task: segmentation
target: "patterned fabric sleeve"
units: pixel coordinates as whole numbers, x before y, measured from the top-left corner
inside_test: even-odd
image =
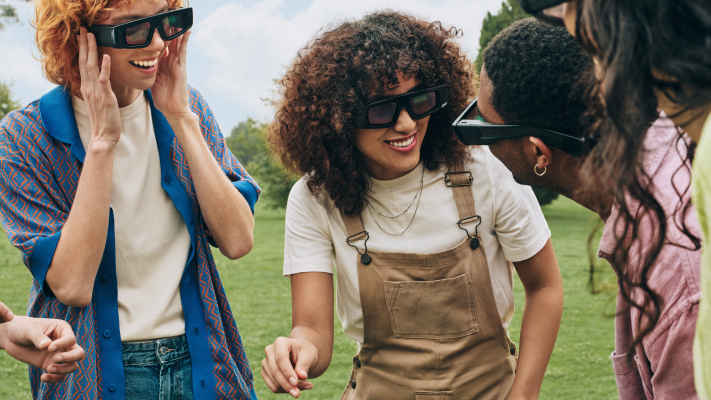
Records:
[[[70,172],[64,177],[57,177],[52,172],[57,166],[50,166],[49,155],[44,151],[50,148],[47,137],[39,121],[39,112],[37,103],[33,103],[23,110],[11,113],[0,123],[0,210],[3,225],[11,242],[22,252],[24,260],[38,284],[48,296],[54,297],[45,283],[45,277],[58,242],[62,227],[68,216],[69,209],[64,201],[65,195],[62,191],[57,179],[75,179]],[[64,160],[56,160],[60,165]]]
[[[219,125],[206,101],[198,91],[192,88],[190,90],[191,109],[200,117],[200,127],[206,141],[216,159],[225,173],[235,186],[245,198],[253,212],[255,204],[261,191],[257,183],[247,172],[241,164],[234,156],[229,149],[221,132]]]

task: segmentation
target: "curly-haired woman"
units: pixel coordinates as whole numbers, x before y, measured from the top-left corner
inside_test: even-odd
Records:
[[[338,313],[345,331],[360,347],[343,398],[353,399],[528,398],[536,398],[558,330],[562,308],[562,285],[546,222],[530,188],[516,184],[508,170],[484,147],[467,148],[456,139],[450,124],[472,95],[471,66],[453,40],[458,31],[398,13],[381,12],[326,30],[301,51],[281,82],[283,94],[270,135],[271,144],[286,165],[304,175],[293,187],[287,204],[284,273],[291,278],[293,315],[291,335],[278,338],[266,348],[261,372],[269,389],[294,395],[313,386],[307,379],[321,375],[330,363],[333,344],[333,273],[337,274]],[[506,335],[513,309],[511,262],[515,264],[527,295],[517,364],[515,347]]]
[[[31,370],[33,397],[47,399],[254,398],[251,374],[233,317],[211,255],[208,240],[217,245],[224,255],[235,259],[248,252],[252,245],[253,216],[251,211],[259,189],[228,150],[213,115],[204,99],[186,84],[186,56],[193,9],[180,7],[181,0],[41,0],[36,3],[37,42],[47,77],[60,86],[19,111],[8,114],[0,125],[0,207],[4,229],[21,252],[34,278],[29,307],[30,316],[66,319],[75,331],[78,344],[87,352],[77,371],[57,385],[40,382],[42,372],[38,367]]]

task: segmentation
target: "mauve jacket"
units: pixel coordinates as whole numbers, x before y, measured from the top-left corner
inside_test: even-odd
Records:
[[[650,178],[650,190],[665,211],[667,224],[665,243],[648,273],[648,284],[661,298],[661,315],[654,328],[635,349],[631,361],[627,354],[635,336],[639,334],[639,311],[629,307],[618,293],[615,323],[615,350],[611,356],[620,398],[624,400],[657,399],[698,399],[694,386],[692,348],[700,296],[700,268],[701,250],[695,250],[692,241],[682,232],[683,222],[691,233],[701,240],[701,232],[694,207],[687,210],[683,208],[690,203],[690,161],[685,162],[688,138],[681,139],[676,128],[668,118],[662,117],[654,123],[647,133],[644,145],[646,153],[644,167]],[[640,220],[639,237],[629,252],[629,263],[625,268],[626,272],[638,275],[643,257],[652,245],[653,225],[648,217]],[[618,209],[614,207],[605,225],[598,254],[609,261],[616,242],[613,232]],[[642,301],[641,290],[637,289],[631,294],[636,301]],[[637,209],[633,200],[627,200],[633,216]]]

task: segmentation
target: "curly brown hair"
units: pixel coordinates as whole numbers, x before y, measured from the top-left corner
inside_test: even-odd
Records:
[[[309,189],[315,194],[322,190],[326,191],[340,211],[351,215],[361,213],[369,181],[364,157],[355,146],[356,120],[365,110],[365,103],[372,97],[382,95],[387,85],[398,83],[397,72],[413,77],[426,87],[442,84],[449,84],[449,102],[445,109],[432,115],[421,151],[423,165],[430,170],[438,169],[441,163],[453,166],[468,159],[467,148],[456,139],[451,123],[473,95],[472,65],[454,40],[461,32],[456,28],[445,27],[439,22],[427,22],[408,15],[389,11],[372,13],[357,21],[343,23],[335,28],[324,32],[299,51],[295,60],[279,83],[284,94],[277,104],[277,111],[268,136],[272,149],[289,169],[307,176]]]

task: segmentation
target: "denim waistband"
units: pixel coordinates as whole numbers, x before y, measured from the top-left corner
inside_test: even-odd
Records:
[[[159,364],[173,362],[190,356],[187,340],[185,335],[163,338],[144,341],[122,342],[123,363],[136,364]]]

